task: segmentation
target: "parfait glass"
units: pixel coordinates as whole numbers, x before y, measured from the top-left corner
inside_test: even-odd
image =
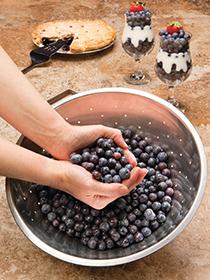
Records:
[[[141,13],[136,13],[127,12],[125,15],[125,23],[123,32],[122,37],[122,46],[126,53],[132,57],[133,57],[137,65],[138,61],[138,68],[124,77],[125,81],[130,84],[135,85],[141,85],[146,84],[150,82],[150,78],[148,74],[139,69],[139,66],[141,62],[142,57],[148,55],[152,51],[154,44],[154,36],[152,27],[151,22],[151,13],[149,10],[145,10]]]
[[[175,88],[186,80],[189,76],[191,72],[192,66],[192,62],[190,50],[190,40],[192,35],[181,30],[178,35],[177,33],[171,35],[166,32],[162,31],[162,35],[160,31],[160,47],[156,57],[155,70],[156,74],[160,80],[168,86],[168,94],[167,101],[184,112],[185,108],[181,102],[177,101],[175,94]]]

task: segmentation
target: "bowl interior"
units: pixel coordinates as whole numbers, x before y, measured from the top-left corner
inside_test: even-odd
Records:
[[[174,182],[176,191],[176,196],[173,202],[173,206],[165,224],[149,237],[142,242],[125,249],[115,249],[102,252],[91,250],[83,246],[75,239],[70,238],[61,233],[57,233],[45,222],[37,204],[36,193],[30,189],[30,183],[9,179],[7,186],[13,206],[21,217],[24,224],[28,227],[30,231],[46,244],[55,249],[68,255],[89,259],[110,259],[128,256],[150,247],[162,240],[176,228],[186,215],[191,207],[197,193],[200,180],[201,167],[198,150],[192,135],[181,119],[173,112],[163,105],[147,97],[138,95],[121,92],[106,92],[87,95],[64,102],[61,100],[56,109],[61,115],[72,123],[80,125],[91,124],[102,124],[115,127],[122,125],[127,126],[132,125],[137,127],[142,130],[147,138],[154,143],[160,143],[170,152],[170,163],[172,170],[172,178]],[[19,141],[21,146],[39,153],[41,149],[26,138],[23,138]]]

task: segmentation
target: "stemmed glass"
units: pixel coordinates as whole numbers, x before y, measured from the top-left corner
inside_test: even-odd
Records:
[[[149,10],[144,8],[144,4],[140,2],[136,2],[136,4],[131,4],[130,10],[125,15],[125,23],[122,38],[122,46],[128,55],[132,56],[136,62],[140,62],[142,57],[149,54],[153,48],[154,44],[154,36],[151,23],[151,18],[152,14]],[[124,78],[127,83],[135,85],[140,85],[147,84],[150,80],[149,75],[138,69],[128,75]],[[132,5],[136,5],[137,9],[135,13],[135,9],[132,9]],[[139,11],[138,9],[139,6]]]
[[[190,50],[189,45],[191,37],[192,37],[190,33],[184,32],[183,28],[181,24],[179,25],[181,29],[177,32],[171,34],[164,30],[160,31],[160,48],[156,58],[155,71],[159,79],[167,85],[169,89],[169,94],[167,100],[168,101],[178,108],[183,106],[176,100],[174,92],[175,87],[179,85],[183,82],[189,77],[192,67],[192,62]]]

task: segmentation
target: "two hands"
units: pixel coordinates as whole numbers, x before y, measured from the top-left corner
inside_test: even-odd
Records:
[[[73,126],[69,124],[46,102],[32,85],[20,71],[2,48],[0,46],[0,56],[1,66],[4,71],[0,71],[0,116],[8,122],[27,137],[46,150],[56,158],[56,160],[52,160],[20,147],[0,138],[0,175],[1,175],[55,187],[68,193],[88,204],[93,207],[99,209],[104,207],[109,203],[119,197],[125,195],[133,189],[143,179],[148,170],[137,168],[135,157],[128,150],[126,143],[125,143],[119,130],[98,125],[88,126]],[[83,168],[69,162],[69,155],[74,152],[91,144],[100,137],[111,138],[115,141],[117,145],[124,149],[125,155],[133,167],[130,178],[122,182],[122,184],[116,183],[109,184],[101,183],[93,179],[91,174]],[[15,107],[10,105],[15,103]]]
[[[119,197],[127,194],[141,182],[146,174],[148,170],[136,167],[136,160],[133,154],[128,149],[127,145],[124,141],[120,131],[116,129],[111,128],[100,125],[82,126],[72,126],[68,124],[58,133],[58,138],[53,145],[51,142],[49,146],[45,148],[56,158],[61,160],[56,160],[58,170],[61,170],[62,175],[61,175],[56,187],[68,193],[81,200],[92,207],[99,209],[103,208],[112,201]],[[94,142],[100,137],[111,138],[114,140],[117,145],[124,149],[124,153],[131,165],[134,167],[131,173],[131,177],[127,180],[125,180],[121,183],[116,183],[108,184],[99,182],[92,178],[90,173],[80,166],[75,165],[65,160],[68,160],[71,153],[80,149],[86,147]]]

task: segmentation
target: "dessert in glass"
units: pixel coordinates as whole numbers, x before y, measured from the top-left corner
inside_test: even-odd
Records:
[[[135,61],[140,61],[141,57],[146,55],[152,50],[154,43],[154,36],[151,23],[151,19],[152,15],[151,11],[145,8],[145,4],[141,2],[135,2],[131,4],[129,11],[125,12],[125,24],[122,37],[122,44],[123,48],[130,56],[134,57]],[[150,80],[149,75],[140,70],[137,70],[125,77],[126,82],[136,85],[140,85],[148,83]]]
[[[160,48],[157,55],[156,60],[155,70],[158,77],[162,81],[170,87],[168,88],[172,88],[178,85],[184,81],[189,77],[192,67],[192,63],[189,45],[191,37],[191,34],[184,31],[182,24],[178,22],[173,21],[164,29],[159,32],[160,38]],[[168,100],[173,104],[173,97],[168,96]]]

